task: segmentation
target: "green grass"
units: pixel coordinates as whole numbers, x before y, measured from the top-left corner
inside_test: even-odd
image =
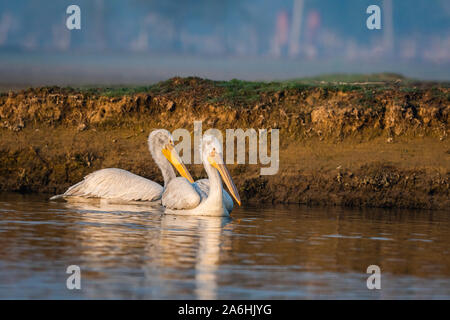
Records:
[[[433,94],[449,101],[449,94],[442,91],[441,88],[450,88],[449,83],[423,82],[406,78],[401,75],[389,73],[382,73],[378,74],[333,74],[316,77],[294,79],[290,80],[266,82],[260,81],[246,81],[235,79],[228,81],[214,81],[192,77],[171,79],[146,86],[86,86],[75,88],[63,88],[72,92],[79,92],[90,95],[113,97],[129,96],[140,93],[158,94],[192,92],[196,94],[204,94],[207,102],[214,103],[254,103],[259,100],[262,94],[270,94],[287,90],[302,91],[314,88],[322,88],[326,90],[363,93],[366,101],[371,101],[376,92],[393,89],[408,93],[414,93],[426,88],[433,90]]]

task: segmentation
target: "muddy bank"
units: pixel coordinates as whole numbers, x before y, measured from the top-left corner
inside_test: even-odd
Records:
[[[163,127],[170,130],[185,128],[192,132],[194,119],[203,121],[203,130],[213,127],[222,130],[229,128],[280,128],[280,170],[275,176],[259,176],[259,165],[231,165],[230,170],[239,188],[243,202],[282,202],[330,205],[440,209],[449,210],[450,150],[448,120],[450,108],[450,90],[447,85],[392,82],[356,84],[253,83],[239,81],[217,82],[195,78],[175,78],[149,87],[81,89],[50,87],[7,93],[0,96],[0,190],[58,193],[82,178],[85,174],[104,167],[119,167],[158,181],[161,177],[147,150],[146,138],[151,129]],[[199,165],[190,165],[194,178],[204,177],[205,173]]]

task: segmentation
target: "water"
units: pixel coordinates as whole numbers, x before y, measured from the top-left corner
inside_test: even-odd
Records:
[[[163,216],[159,210],[133,206],[51,203],[40,195],[23,196],[8,193],[0,195],[0,298],[65,299],[113,298],[124,299],[297,299],[329,298],[372,299],[450,299],[450,212],[438,212],[370,210],[289,206],[243,207],[233,211],[233,218]],[[78,265],[81,269],[81,290],[67,290],[66,284],[68,265]],[[381,290],[368,290],[366,269],[370,265],[379,265],[381,269]]]

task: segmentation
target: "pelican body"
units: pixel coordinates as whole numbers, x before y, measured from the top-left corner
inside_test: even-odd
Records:
[[[167,130],[159,129],[154,131],[149,135],[148,142],[150,152],[155,162],[161,171],[164,179],[164,187],[155,182],[122,169],[112,168],[102,169],[89,174],[80,182],[70,187],[64,194],[54,196],[49,200],[63,199],[68,200],[107,199],[113,202],[146,202],[160,204],[162,196],[166,187],[176,176],[172,164],[182,176],[192,182],[193,180],[174,147],[173,138]]]
[[[207,198],[209,193],[210,187],[209,179],[198,179],[194,184],[196,189],[199,193],[202,198]],[[234,206],[233,200],[232,198],[227,191],[223,189],[222,194],[223,192],[223,203],[228,212],[231,212]]]
[[[227,193],[224,197],[224,192],[222,184],[223,179],[230,192],[240,206],[241,203],[240,198],[236,187],[227,168],[225,167],[222,154],[222,147],[218,140],[214,136],[208,135],[204,135],[201,145],[202,162],[208,176],[208,180],[205,179],[192,183],[185,179],[180,177],[170,180],[162,197],[162,204],[165,208],[165,214],[194,215],[221,216],[228,216],[233,208],[232,201]]]

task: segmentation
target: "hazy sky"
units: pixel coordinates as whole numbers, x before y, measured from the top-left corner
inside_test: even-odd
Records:
[[[5,72],[12,76],[10,81],[23,82],[26,75],[39,82],[39,75],[29,73],[39,71],[44,82],[76,82],[83,78],[81,70],[89,70],[94,79],[118,81],[116,73],[121,75],[120,81],[137,82],[153,81],[170,75],[195,73],[216,78],[240,77],[245,78],[286,78],[337,72],[402,72],[412,76],[430,79],[449,79],[450,51],[450,1],[446,0],[213,0],[174,0],[170,1],[134,0],[80,0],[76,1],[20,0],[0,0],[0,82],[6,83]],[[81,9],[81,30],[69,31],[66,27],[66,7],[76,3]],[[366,25],[367,16],[366,9],[371,3],[381,7],[381,30],[369,30]],[[195,70],[177,61],[185,58],[192,59]],[[144,69],[148,76],[138,74]]]

